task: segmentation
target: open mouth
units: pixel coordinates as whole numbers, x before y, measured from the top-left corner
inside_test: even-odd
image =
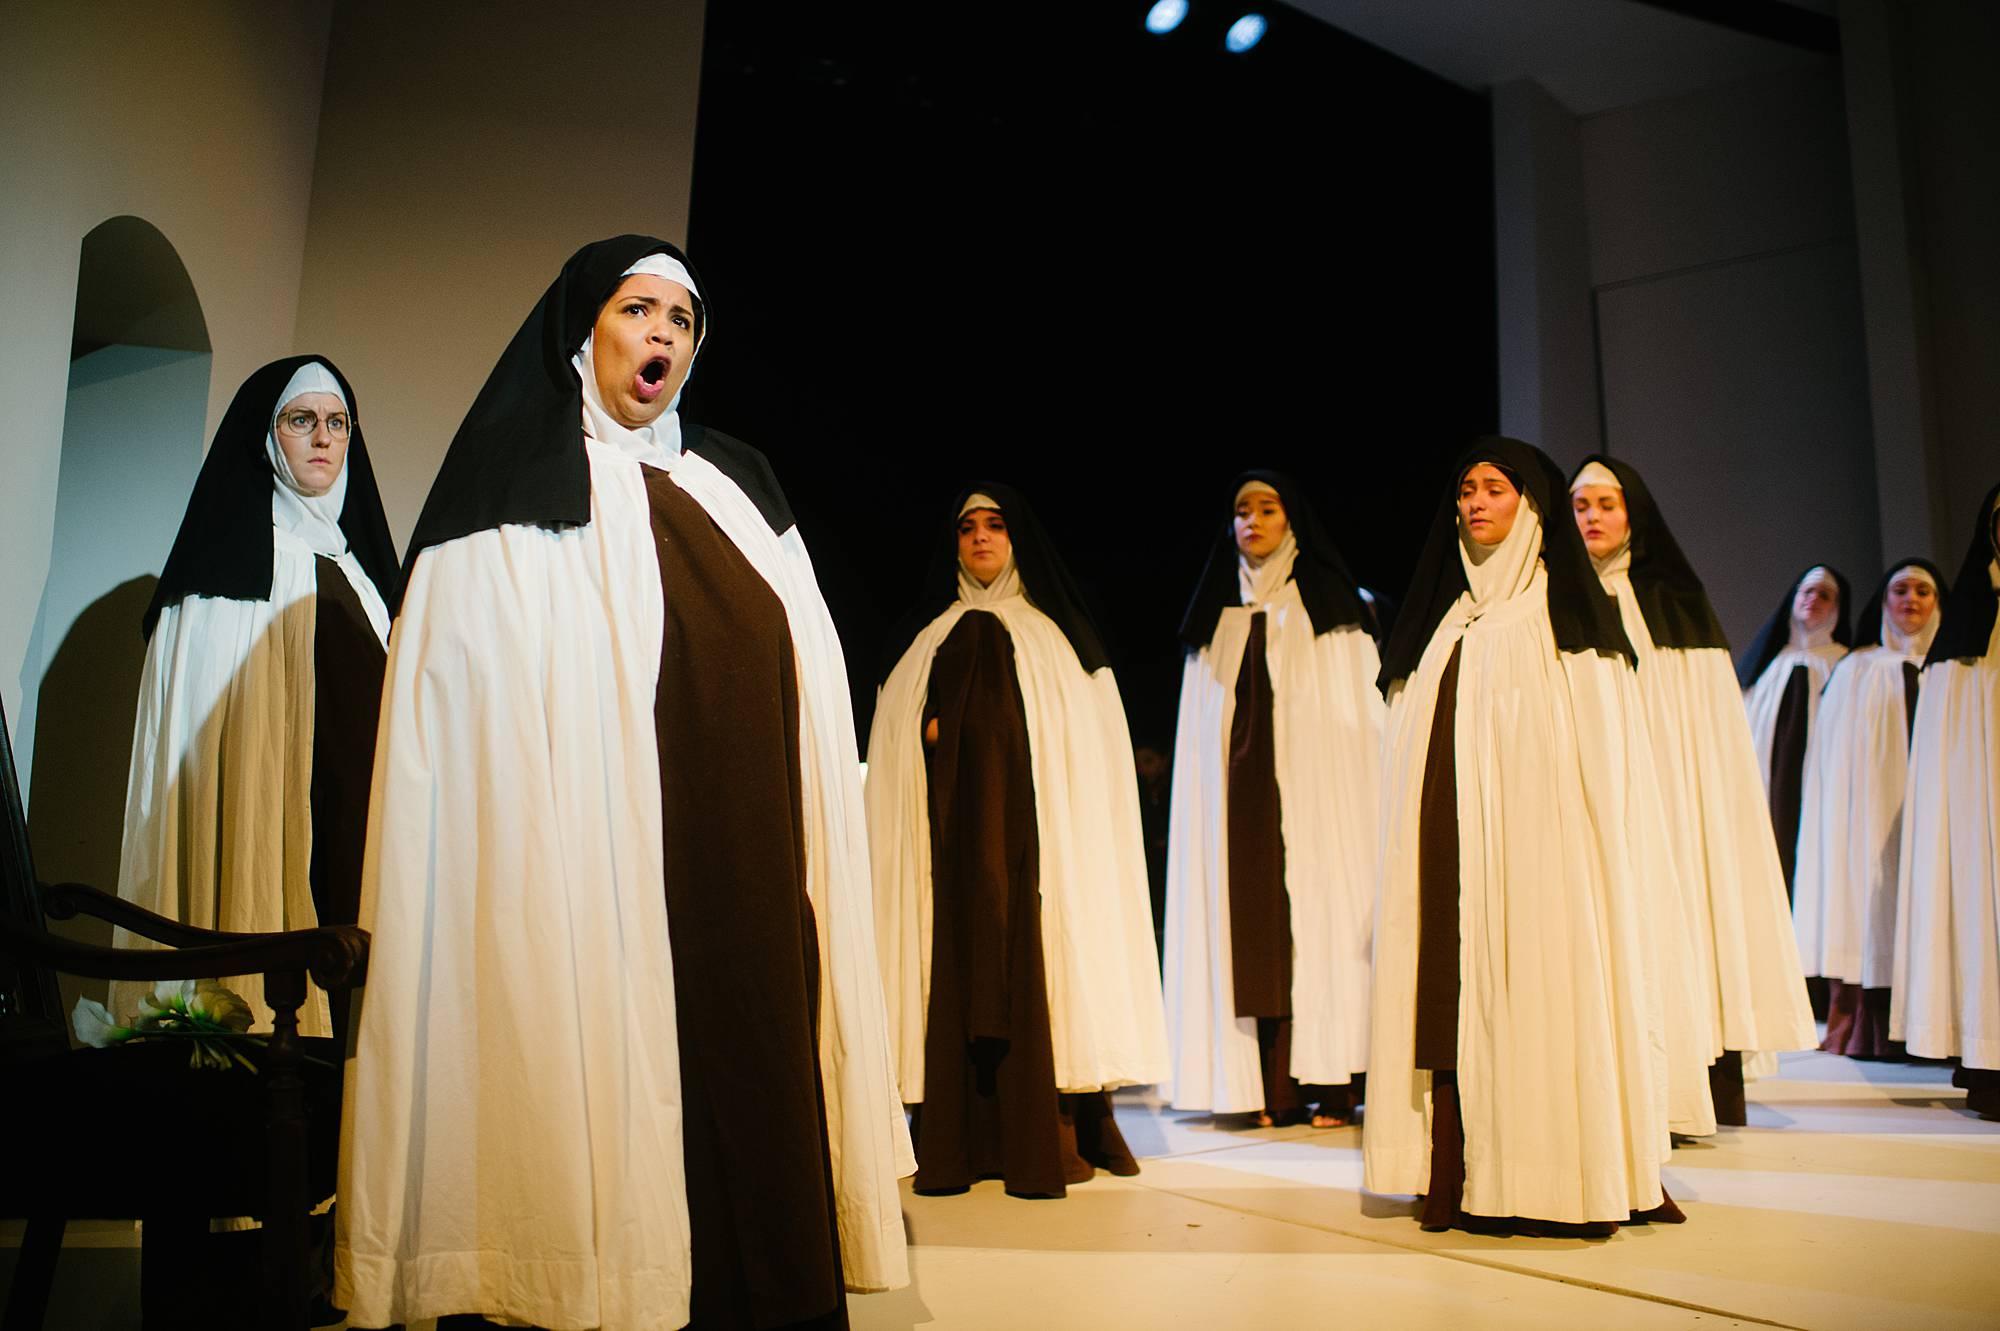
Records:
[[[656,357],[647,361],[634,376],[634,393],[642,401],[649,403],[656,400],[663,392],[666,378],[670,368],[669,362],[663,357]]]

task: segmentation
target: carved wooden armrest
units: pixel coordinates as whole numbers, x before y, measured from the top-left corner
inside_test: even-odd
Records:
[[[307,973],[325,990],[336,991],[358,985],[365,976],[370,935],[358,926],[333,926],[271,934],[231,934],[172,925],[173,941],[188,940],[165,949],[111,948],[71,941],[0,918],[0,943],[7,952],[58,972],[92,978],[120,980],[219,978],[233,974]],[[94,901],[108,901],[154,921],[161,918],[83,887]],[[57,919],[69,917],[56,909],[49,910]]]

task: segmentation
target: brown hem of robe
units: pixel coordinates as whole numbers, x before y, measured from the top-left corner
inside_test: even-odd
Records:
[[[656,469],[643,469],[664,594],[661,671],[654,705],[663,803],[664,872],[676,997],[693,1278],[691,1328],[847,1325],[818,1050],[819,958],[815,917],[807,889],[796,663],[784,604],[696,500]]]
[[[911,1118],[919,1169],[912,1185],[919,1194],[964,1192],[977,1179],[999,1177],[1015,1196],[1058,1197],[1102,1167],[1119,1175],[1139,1172],[1103,1092],[1063,1096],[1056,1088],[1042,933],[1038,835],[1028,732],[1009,633],[992,613],[969,611],[935,651],[923,718],[937,723],[938,739],[927,751],[933,902],[931,985],[926,1013],[924,1101]]]
[[[1419,1214],[1420,1228],[1433,1233],[1456,1229],[1486,1236],[1603,1239],[1615,1233],[1621,1224],[1684,1224],[1687,1218],[1662,1184],[1660,1206],[1630,1213],[1626,1221],[1561,1222],[1525,1216],[1495,1217],[1466,1212],[1462,1207],[1465,1173],[1463,1127],[1456,1072],[1447,1070],[1436,1072],[1433,1078],[1433,1138],[1430,1189],[1423,1198]]]
[[[1719,1126],[1747,1126],[1747,1099],[1740,1051],[1726,1051],[1709,1067],[1709,1081],[1716,1120]]]
[[[333,559],[315,558],[316,590],[313,662],[315,703],[310,798],[312,833],[309,878],[316,916],[321,925],[355,924],[358,920],[363,859],[386,655],[355,589]],[[348,1010],[347,994],[329,996],[335,1046],[344,1049]]]
[[[1305,1121],[1308,1104],[1321,1106],[1321,1113],[1345,1119],[1353,1116],[1358,1087],[1303,1085],[1290,1075],[1294,949],[1282,827],[1282,801],[1276,772],[1274,696],[1268,665],[1268,614],[1255,611],[1237,676],[1227,758],[1226,803],[1227,908],[1230,916],[1232,993],[1234,1015],[1255,1020],[1266,1115],[1276,1127]]]
[[[1794,667],[1785,687],[1774,724],[1768,803],[1789,901],[1793,894],[1797,844],[1801,815],[1804,762],[1808,738],[1811,685],[1810,671],[1803,663]]]
[[[1828,980],[1829,1005],[1826,1034],[1819,1046],[1820,1051],[1863,1059],[1901,1059],[1905,1053],[1901,1042],[1891,1041],[1888,1034],[1891,991],[1888,987],[1870,988],[1839,980]]]
[[[1967,1091],[1966,1107],[1986,1120],[2000,1121],[2000,1070],[1965,1067],[1961,1065],[1953,1069],[1952,1084]]]

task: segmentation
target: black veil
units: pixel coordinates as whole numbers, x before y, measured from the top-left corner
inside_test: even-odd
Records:
[[[1233,527],[1234,497],[1245,483],[1258,480],[1277,490],[1299,550],[1292,575],[1316,636],[1344,626],[1361,626],[1375,633],[1376,617],[1361,596],[1358,585],[1296,480],[1282,473],[1257,469],[1238,476],[1229,487],[1230,504],[1178,632],[1184,645],[1197,650],[1210,642],[1223,609],[1239,605],[1238,556]]]
[[[1830,565],[1814,564],[1803,570],[1787,584],[1786,592],[1772,615],[1759,630],[1738,665],[1737,673],[1740,687],[1749,689],[1790,641],[1793,602],[1800,584],[1813,569],[1824,568],[1835,580],[1839,594],[1839,605],[1832,640],[1843,645],[1851,645],[1853,641],[1851,626],[1851,589],[1846,577]]]
[[[1085,673],[1095,673],[1110,661],[1081,591],[1028,502],[1015,488],[998,482],[979,482],[959,487],[938,533],[933,556],[927,567],[915,607],[892,629],[877,678],[884,681],[923,628],[958,599],[957,527],[961,508],[968,497],[983,493],[996,501],[1004,515],[1016,565],[1027,598],[1056,624],[1072,646]]]
[[[1859,647],[1875,646],[1881,642],[1882,617],[1888,588],[1896,573],[1906,568],[1920,568],[1930,575],[1937,587],[1937,607],[1934,613],[1943,615],[1949,586],[1938,567],[1927,559],[1913,557],[1893,561],[1878,582],[1870,599],[1863,607],[1855,622],[1853,631],[1854,643]]]
[[[1586,458],[1584,466],[1595,461],[1611,471],[1621,484],[1628,516],[1632,557],[1629,575],[1639,607],[1656,646],[1677,649],[1716,648],[1728,651],[1729,643],[1701,582],[1679,545],[1640,475],[1630,464],[1599,453]]]
[[[1995,533],[1996,506],[2000,506],[2000,485],[1995,485],[1982,499],[1969,547],[1955,582],[1949,616],[1943,621],[1927,655],[1926,666],[1946,660],[1977,660],[1987,653],[2000,601],[1989,577],[1988,566],[2000,551],[2000,536]]]
[[[586,245],[570,257],[504,350],[452,439],[413,534],[406,559],[409,565],[429,546],[509,524],[561,527],[584,525],[590,518],[589,468],[582,442],[582,386],[570,359],[591,332],[601,306],[616,290],[624,273],[643,257],[661,252],[684,264],[699,287],[702,280],[677,247],[655,237],[624,235]],[[737,482],[777,533],[792,526],[791,512],[762,454],[720,432],[683,424],[683,449],[701,454]],[[695,299],[697,349],[712,318],[713,303],[704,286]]]
[[[1441,621],[1468,585],[1460,555],[1457,504],[1458,481],[1471,466],[1487,461],[1507,472],[1540,512],[1543,534],[1542,561],[1547,572],[1548,607],[1557,650],[1565,652],[1594,652],[1635,662],[1635,654],[1621,624],[1615,600],[1604,591],[1570,513],[1564,477],[1552,460],[1534,446],[1508,437],[1488,436],[1477,440],[1455,463],[1385,649],[1378,685],[1384,692],[1412,673]]]
[[[184,518],[142,621],[142,636],[150,640],[162,610],[191,596],[261,601],[271,595],[274,558],[271,497],[275,479],[266,449],[266,438],[279,403],[277,398],[301,366],[315,362],[325,367],[342,387],[353,422],[345,465],[347,488],[339,524],[351,551],[392,611],[400,598],[400,570],[364,438],[359,401],[341,371],[322,355],[301,355],[274,361],[255,371],[240,387],[220,423],[197,478]]]

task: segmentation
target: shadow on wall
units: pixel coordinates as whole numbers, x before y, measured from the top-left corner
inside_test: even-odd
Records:
[[[39,876],[46,881],[80,881],[109,892],[117,887],[124,806],[137,694],[145,652],[139,624],[173,540],[201,462],[211,357],[205,319],[195,289],[172,243],[146,220],[129,215],[110,218],[82,237],[49,571],[21,679],[24,704],[15,736]],[[95,922],[73,921],[54,925],[59,935],[108,944],[109,929]],[[80,993],[101,998],[104,986],[63,977],[62,996],[66,1012]]]
[[[79,881],[111,893],[116,890],[132,735],[146,646],[136,629],[159,579],[147,574],[119,585],[81,612],[48,663],[40,685],[29,798],[29,827],[40,879],[48,882]],[[110,946],[111,926],[80,916],[72,921],[50,921],[51,932],[80,942]],[[103,1000],[105,982],[61,978],[65,1014],[80,994]]]

